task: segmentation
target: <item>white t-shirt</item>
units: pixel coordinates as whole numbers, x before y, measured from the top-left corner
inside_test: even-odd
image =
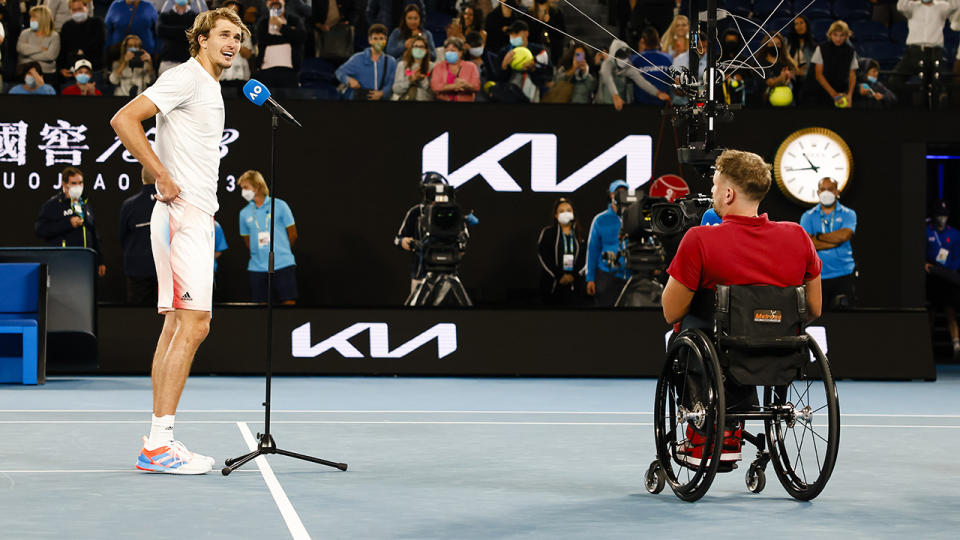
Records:
[[[224,106],[219,82],[212,77],[194,57],[186,62],[164,72],[153,85],[142,93],[155,104],[160,111],[156,117],[157,133],[154,147],[158,156],[181,190],[180,198],[213,216],[218,209],[217,192],[220,158],[220,143],[222,139],[224,124]]]

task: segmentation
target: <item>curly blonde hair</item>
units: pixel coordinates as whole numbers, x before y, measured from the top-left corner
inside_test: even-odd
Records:
[[[209,34],[219,19],[226,19],[231,23],[237,26],[241,32],[241,40],[246,39],[250,35],[250,31],[243,23],[239,16],[230,8],[217,8],[219,9],[205,11],[197,15],[191,28],[186,31],[186,36],[190,44],[190,55],[195,57],[199,54],[200,46],[198,38],[202,36],[209,39]]]
[[[762,200],[769,190],[772,182],[771,172],[772,166],[765,162],[762,157],[754,153],[734,150],[724,150],[715,163],[715,170],[724,176],[751,200],[758,201]]]

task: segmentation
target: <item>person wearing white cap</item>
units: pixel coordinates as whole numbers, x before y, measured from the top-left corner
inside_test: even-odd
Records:
[[[95,83],[92,79],[93,71],[91,62],[86,59],[80,59],[75,62],[72,71],[75,80],[75,84],[67,87],[60,93],[63,95],[102,96],[102,94],[96,87]]]

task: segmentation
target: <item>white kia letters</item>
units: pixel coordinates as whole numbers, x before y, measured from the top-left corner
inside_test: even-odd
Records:
[[[457,334],[456,325],[452,323],[439,323],[395,349],[391,351],[389,344],[389,329],[387,323],[373,323],[359,322],[311,346],[311,323],[304,324],[292,331],[292,356],[303,358],[314,358],[332,349],[345,358],[364,358],[364,354],[348,341],[355,336],[367,331],[369,336],[369,356],[373,358],[401,358],[436,338],[439,360],[457,350]]]

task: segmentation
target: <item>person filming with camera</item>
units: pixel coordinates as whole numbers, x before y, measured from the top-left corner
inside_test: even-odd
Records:
[[[759,205],[769,190],[771,183],[771,168],[758,154],[726,149],[716,160],[712,191],[714,209],[723,222],[719,225],[692,227],[682,238],[676,254],[667,270],[669,278],[662,296],[662,308],[665,320],[671,324],[679,323],[682,328],[709,326],[709,322],[688,316],[697,291],[715,291],[717,285],[767,285],[779,287],[806,286],[807,312],[808,320],[819,318],[822,309],[821,288],[821,263],[809,235],[796,223],[771,221],[766,214],[758,214]],[[730,380],[725,384],[728,406],[741,406],[756,399],[755,387],[738,386]],[[740,455],[740,429],[728,425],[721,461],[736,461]]]

